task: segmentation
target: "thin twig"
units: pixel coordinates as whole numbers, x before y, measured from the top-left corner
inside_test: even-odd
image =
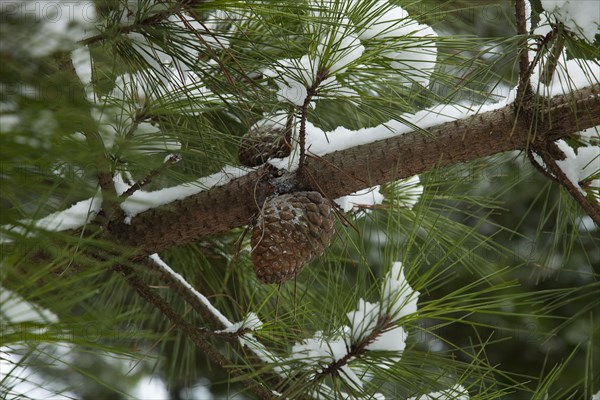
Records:
[[[122,211],[116,201],[116,190],[113,179],[111,165],[106,155],[107,153],[102,137],[97,129],[84,128],[82,131],[90,151],[93,162],[94,172],[97,177],[103,200],[102,213],[101,217],[105,226],[113,219],[120,217],[122,215]],[[60,70],[68,73],[75,87],[74,94],[78,99],[78,101],[87,102],[85,92],[85,87],[75,69],[70,53],[66,52],[61,52],[56,57],[57,65]],[[85,115],[81,115],[82,120],[94,121],[94,119],[88,110]]]
[[[300,147],[299,162],[298,173],[300,176],[303,172],[306,155],[306,125],[308,109],[313,97],[317,95],[319,86],[328,76],[328,70],[324,68],[319,69],[311,86],[307,88],[307,94],[301,107],[300,112],[299,146]]]
[[[531,71],[528,54],[527,35],[527,20],[525,0],[515,0],[515,12],[517,33],[520,37],[518,42],[519,46],[519,82],[517,92],[517,103],[519,106],[530,98],[533,94],[530,82]]]
[[[205,319],[209,321],[212,328],[215,329],[222,329],[226,327],[218,320],[214,314],[210,312],[204,304],[182,283],[166,271],[153,261],[148,259],[149,260],[144,260],[144,264],[159,274],[161,280],[178,293],[186,302],[190,304],[195,311]]]
[[[549,85],[553,77],[564,49],[565,43],[564,30],[560,24],[553,32],[555,33],[556,40],[546,61],[543,67],[540,78],[540,82],[546,85]]]
[[[557,178],[557,177],[552,174],[547,170],[535,159],[534,154],[538,153],[534,152],[532,148],[528,148],[526,153],[529,160],[531,164],[536,170],[549,179],[557,183],[560,183]]]
[[[261,398],[265,399],[269,399],[273,398],[271,391],[257,382],[249,378],[244,376],[244,372],[238,368],[229,360],[219,353],[216,348],[203,337],[203,333],[187,321],[181,316],[160,296],[145,284],[135,272],[132,268],[122,265],[113,266],[114,271],[121,273],[126,281],[140,296],[157,309],[198,347],[214,362],[236,377],[240,377],[243,382],[250,390]]]
[[[324,378],[328,375],[334,375],[344,366],[354,358],[359,356],[367,350],[368,345],[375,341],[385,330],[390,328],[393,324],[393,322],[389,315],[381,315],[378,319],[376,326],[370,334],[357,343],[353,344],[346,355],[339,359],[329,364],[320,371],[315,374],[311,382],[316,382]]]
[[[555,158],[552,155],[551,150],[559,150],[554,142],[550,142],[545,145],[535,147],[535,151],[541,157],[549,171],[556,177],[556,181],[564,187],[590,217],[594,221],[596,225],[600,227],[600,208],[596,205],[587,200],[578,187],[572,182],[569,179],[556,162]]]
[[[144,186],[150,183],[154,177],[158,176],[162,172],[171,166],[175,164],[181,160],[181,155],[177,154],[170,154],[167,158],[163,164],[158,168],[153,170],[147,175],[145,177],[138,181],[120,196],[121,201],[129,197]]]

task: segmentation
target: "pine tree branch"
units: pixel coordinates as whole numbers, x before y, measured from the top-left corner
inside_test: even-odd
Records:
[[[529,61],[527,39],[527,20],[525,0],[515,0],[515,13],[517,29],[517,34],[521,37],[519,41],[519,80],[517,92],[517,104],[521,104],[528,101],[532,97],[533,93],[530,82],[530,79],[532,71]]]
[[[145,283],[139,277],[132,268],[122,265],[118,265],[112,268],[117,272],[121,273],[128,284],[143,298],[150,304],[157,309],[172,323],[179,329],[215,363],[221,367],[227,370],[234,376],[242,378],[244,375],[243,371],[226,358],[211,344],[203,336],[203,332],[195,327],[187,321],[168,304],[161,296],[156,293]],[[243,378],[242,381],[251,391],[263,399],[269,399],[274,397],[268,388],[251,379]]]
[[[508,151],[528,149],[534,142],[552,141],[600,124],[600,86],[595,85],[566,95],[557,96],[547,101],[543,110],[536,114],[537,120],[532,124],[525,113],[516,114],[512,105],[459,120],[442,124],[423,131],[414,131],[391,138],[335,152],[321,157],[307,157],[303,178],[297,188],[305,190],[318,190],[331,199],[350,194],[364,188],[416,175],[430,170]],[[274,188],[262,180],[266,170],[260,169],[233,181],[156,209],[149,210],[138,215],[128,224],[121,220],[112,220],[109,229],[115,240],[137,248],[140,257],[198,240],[204,237],[248,224],[260,205],[261,200],[274,192]],[[256,193],[261,193],[261,198],[256,198]]]
[[[560,152],[557,146],[554,142],[548,142],[535,147],[534,150],[541,158],[556,182],[565,187],[568,192],[579,204],[582,208],[592,219],[600,227],[600,209],[594,204],[589,201],[566,175],[557,163],[553,153]]]
[[[118,26],[96,35],[89,37],[78,42],[78,44],[85,46],[108,40],[115,37],[137,31],[166,21],[169,17],[182,10],[202,2],[198,0],[182,0],[184,1],[174,2],[167,8],[156,13],[150,15],[134,24]]]

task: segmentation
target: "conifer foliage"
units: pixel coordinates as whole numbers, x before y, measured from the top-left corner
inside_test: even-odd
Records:
[[[494,399],[498,398],[599,399],[600,239],[600,11],[596,0],[435,1],[373,0],[240,1],[236,0],[99,0],[0,1],[0,335],[0,398],[137,398]]]

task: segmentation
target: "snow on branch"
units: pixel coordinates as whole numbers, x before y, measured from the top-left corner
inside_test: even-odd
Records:
[[[365,357],[372,350],[385,353],[382,365],[387,368],[399,361],[404,350],[407,334],[400,324],[402,318],[416,313],[419,292],[411,288],[406,279],[400,262],[394,262],[390,270],[384,279],[381,288],[381,301],[373,303],[360,299],[356,310],[347,313],[349,324],[338,328],[332,335],[326,335],[321,331],[317,331],[314,336],[294,345],[292,349],[292,359],[299,362],[299,368],[305,371],[310,382],[318,384],[318,388],[314,390],[315,398],[320,398],[324,394],[320,391],[324,385],[321,381],[327,375],[338,375],[353,390],[364,391],[364,379],[370,379],[369,375],[358,366],[353,365],[353,361],[359,356]],[[377,398],[383,398],[381,394],[373,394]]]
[[[256,313],[250,312],[243,321],[233,323],[217,309],[179,274],[174,271],[155,254],[149,258],[157,266],[179,282],[215,316],[224,328],[213,333],[218,334],[232,334],[261,361],[272,366],[272,371],[286,381],[300,379],[311,386],[310,395],[314,398],[332,398],[336,392],[322,381],[325,376],[338,376],[352,392],[365,392],[365,381],[372,379],[371,375],[363,370],[360,363],[353,363],[359,357],[368,357],[370,351],[377,351],[378,361],[383,368],[388,368],[401,360],[408,334],[401,325],[403,318],[416,315],[419,292],[412,288],[405,279],[401,262],[394,262],[382,281],[380,301],[373,303],[360,299],[356,309],[347,314],[349,324],[337,328],[334,334],[327,335],[318,330],[313,336],[293,345],[288,356],[281,356],[272,352],[251,333],[262,329],[264,325]],[[372,393],[367,398],[385,399],[381,393]],[[468,399],[468,393],[461,387],[461,395],[460,399]],[[456,387],[440,393],[451,394],[460,390]],[[425,399],[437,397],[419,397]],[[428,396],[438,395],[433,393]]]
[[[158,254],[154,254],[148,257],[154,265],[174,279],[184,288],[185,292],[183,296],[190,303],[195,303],[189,299],[190,295],[202,304],[203,308],[207,310],[219,323],[224,329],[216,330],[211,334],[231,335],[236,336],[241,345],[246,347],[252,351],[260,360],[266,363],[281,363],[284,361],[271,352],[254,337],[251,332],[262,329],[263,323],[256,313],[249,312],[243,320],[239,322],[233,323],[215,307],[211,303],[206,297],[199,292],[179,274],[172,269],[162,260]],[[282,373],[283,369],[276,369],[276,372]]]
[[[35,230],[56,231],[63,231],[82,227],[95,217],[102,207],[102,195],[100,191],[97,191],[96,195],[92,198],[80,201],[65,210],[53,213],[39,219],[26,219],[19,221],[19,225],[5,225],[1,227],[5,232],[0,233],[0,243],[9,243],[13,241],[12,236],[20,236],[24,235],[29,236],[35,235]]]
[[[232,327],[233,323],[217,309],[215,308],[205,296],[200,293],[179,274],[173,270],[160,258],[158,254],[154,254],[148,257],[158,266],[164,271],[170,275],[178,281],[191,293],[199,300],[200,300],[205,307],[220,321],[222,325],[228,328]]]
[[[540,0],[545,11],[549,14],[548,17],[563,24],[571,32],[580,38],[590,43],[593,43],[596,35],[600,32],[600,8],[597,1],[591,0]]]

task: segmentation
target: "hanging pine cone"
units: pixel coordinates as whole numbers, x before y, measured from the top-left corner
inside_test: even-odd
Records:
[[[306,263],[323,253],[333,234],[335,218],[330,203],[317,192],[305,191],[268,197],[265,202],[260,215],[253,227],[251,240],[254,269],[258,279],[265,283],[282,283],[296,276]]]
[[[242,137],[238,153],[238,157],[241,164],[250,167],[261,165],[271,158],[282,158],[288,156],[291,151],[290,145],[291,137],[291,124],[285,122],[288,117],[286,114],[273,117],[273,119],[268,119],[260,121],[250,128],[250,130]]]

